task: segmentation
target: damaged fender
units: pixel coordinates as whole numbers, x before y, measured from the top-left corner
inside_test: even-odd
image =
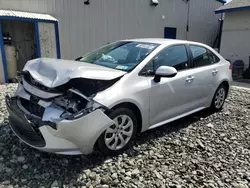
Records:
[[[54,136],[60,137],[68,140],[77,146],[84,154],[88,154],[92,152],[96,141],[101,134],[110,126],[115,122],[109,118],[102,110],[98,109],[94,111],[81,118],[74,120],[65,120],[58,122],[57,127],[57,131],[53,132]]]
[[[88,101],[86,108],[79,111],[70,115],[66,114],[64,109],[56,104],[52,101],[47,101],[39,98],[38,104],[45,108],[44,113],[40,120],[41,124],[39,127],[42,132],[50,133],[52,135],[46,134],[45,137],[49,140],[53,140],[51,136],[57,137],[62,139],[60,144],[57,142],[58,145],[62,145],[64,141],[68,141],[73,144],[70,146],[68,142],[65,147],[73,147],[74,144],[82,153],[87,154],[91,153],[93,151],[95,143],[99,137],[107,128],[115,123],[115,122],[108,117],[103,111],[108,110],[108,108],[96,102],[91,98],[89,98],[84,95],[76,90],[70,89],[69,91],[74,93],[79,96]],[[28,100],[31,100],[31,95],[25,91],[26,87],[24,87],[19,83],[17,91],[14,97],[21,98]],[[46,98],[47,92],[45,96],[44,94],[38,90],[37,95],[41,96],[42,98]],[[43,150],[49,149],[57,143],[48,143],[47,148]],[[47,122],[52,122],[56,125],[53,127],[48,125]],[[23,111],[30,114],[29,112],[22,108]],[[67,118],[63,118],[63,115],[67,116]],[[58,140],[55,139],[53,142]]]

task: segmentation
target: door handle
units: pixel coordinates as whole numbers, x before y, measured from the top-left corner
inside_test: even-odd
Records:
[[[219,72],[217,71],[219,70],[215,69],[212,71],[212,75],[215,75]]]
[[[194,80],[194,76],[188,76],[186,79],[186,81],[190,83],[191,82]]]

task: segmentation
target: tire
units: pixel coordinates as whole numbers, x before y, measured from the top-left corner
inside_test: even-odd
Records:
[[[210,108],[211,110],[216,112],[221,110],[223,107],[227,94],[228,90],[226,86],[223,84],[221,85],[220,85],[218,89],[216,91],[213,98]]]
[[[118,122],[116,124],[112,125],[104,131],[98,139],[97,142],[98,147],[101,152],[105,155],[116,155],[127,149],[132,140],[135,136],[137,129],[137,119],[133,111],[127,108],[115,108],[109,115],[110,118],[116,122]],[[124,142],[122,142],[122,137],[123,139]]]

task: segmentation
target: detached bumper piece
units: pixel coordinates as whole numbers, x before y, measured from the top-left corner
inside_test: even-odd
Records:
[[[63,107],[73,106],[72,107],[71,111],[75,106],[71,104],[77,104],[70,99],[60,96],[60,100],[58,100],[48,92],[44,93],[34,87],[29,87],[31,88],[30,92],[35,91],[36,95],[27,92],[26,88],[30,88],[25,84],[20,84],[14,97],[6,96],[6,104],[9,115],[10,126],[15,134],[24,142],[32,147],[42,151],[63,154],[88,154],[92,152],[96,141],[100,135],[104,132],[106,128],[115,123],[104,113],[107,109],[106,107],[88,98],[76,90],[68,90],[77,95],[75,101],[82,100],[85,102],[82,109],[76,112],[71,112]],[[48,100],[39,98],[40,95],[46,97],[50,96]]]
[[[44,147],[46,144],[44,139],[39,129],[39,128],[44,122],[40,119],[30,115],[26,114],[21,110],[17,104],[17,100],[19,100],[15,97],[11,98],[8,96],[6,96],[6,101],[7,109],[9,113],[9,119],[10,125],[12,129],[16,134],[19,138],[31,145],[35,146],[36,147]]]

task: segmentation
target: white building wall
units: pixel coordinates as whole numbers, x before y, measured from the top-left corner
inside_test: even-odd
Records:
[[[177,39],[188,39],[206,43],[211,45],[217,30],[217,16],[214,15],[214,10],[222,5],[215,0],[190,0],[190,23],[188,38],[186,30],[188,10],[188,6],[186,0],[159,0],[159,5],[155,7],[150,6],[150,0],[90,0],[90,5],[84,5],[84,0],[0,0],[0,9],[26,11],[31,12],[46,13],[50,14],[59,20],[59,25],[61,49],[62,58],[73,59],[86,53],[100,46],[116,40],[130,38],[155,37],[164,37],[164,27],[177,27]],[[164,14],[165,19],[161,19]]]
[[[221,54],[227,59],[231,60],[232,63],[236,60],[243,60],[245,64],[245,69],[249,67],[250,45],[250,11],[236,11],[238,12],[234,12],[226,13],[224,23],[222,36],[221,43]]]

